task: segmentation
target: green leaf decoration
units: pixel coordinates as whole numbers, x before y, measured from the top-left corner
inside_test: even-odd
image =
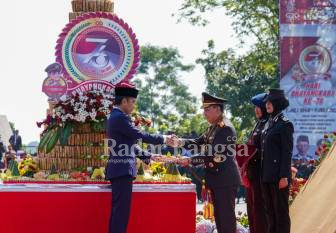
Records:
[[[143,164],[141,161],[137,174],[138,175],[144,175],[144,171]]]
[[[38,149],[39,151],[43,151],[47,143],[51,137],[53,133],[53,130],[51,129],[43,135],[38,146]]]
[[[9,163],[8,167],[12,174],[12,176],[20,176],[19,170],[18,169],[18,165],[17,160],[16,162],[13,158]]]
[[[51,137],[46,146],[46,153],[50,153],[52,151],[56,144],[59,139],[61,132],[62,128],[60,126],[56,131]]]
[[[68,141],[69,138],[72,132],[73,126],[73,124],[69,122],[61,129],[60,142],[60,144],[63,146],[67,145]]]

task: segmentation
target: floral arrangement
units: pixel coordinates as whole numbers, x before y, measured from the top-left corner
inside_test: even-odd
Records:
[[[208,220],[204,218],[204,213],[201,211],[199,211],[196,215],[196,233],[216,233],[218,232],[216,228],[216,226],[214,220]],[[247,233],[249,232],[248,227],[248,219],[246,214],[242,214],[242,212],[239,212],[238,215],[239,215],[237,218],[237,233]]]
[[[162,162],[152,162],[150,167],[150,171],[151,170],[153,175],[162,175],[166,173],[167,171],[167,170]]]
[[[33,177],[34,173],[38,172],[37,171],[37,165],[35,161],[34,160],[31,155],[27,155],[23,160],[19,162],[18,167],[20,175],[21,176]]]
[[[99,90],[96,90],[82,94],[77,94],[71,98],[64,101],[57,103],[54,109],[53,118],[59,123],[64,123],[68,121],[73,121],[85,123],[86,122],[96,122],[105,121],[111,111],[113,107],[113,95],[104,92]]]
[[[237,221],[242,227],[247,228],[249,227],[249,223],[247,214],[240,211],[238,212],[238,216],[236,217]]]
[[[152,123],[153,122],[149,119],[145,118],[138,113],[136,112],[132,114],[132,119],[136,127],[141,126],[151,127]]]
[[[212,233],[216,232],[216,226],[214,222],[213,221],[204,219],[202,215],[197,215],[196,227],[196,233]]]
[[[74,96],[59,101],[54,107],[52,115],[49,115],[43,122],[37,122],[38,128],[45,124],[46,128],[42,133],[40,143],[38,147],[39,151],[43,151],[47,153],[51,152],[59,140],[61,145],[66,145],[74,127],[79,124],[89,124],[93,132],[101,132],[105,130],[106,121],[113,107],[113,95],[99,90],[95,90],[87,93],[78,93]]]

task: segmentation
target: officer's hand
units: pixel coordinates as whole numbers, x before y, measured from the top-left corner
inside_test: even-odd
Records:
[[[283,189],[287,187],[288,185],[288,179],[286,178],[281,178],[279,182],[279,189]]]
[[[168,146],[173,147],[180,147],[181,145],[181,141],[177,136],[173,134],[174,135],[167,136],[165,142]]]
[[[156,162],[163,162],[164,158],[164,156],[163,155],[155,154],[151,156],[151,160],[155,161]]]
[[[177,162],[178,164],[184,167],[188,166],[189,164],[190,166],[191,160],[191,159],[187,157],[181,157]]]

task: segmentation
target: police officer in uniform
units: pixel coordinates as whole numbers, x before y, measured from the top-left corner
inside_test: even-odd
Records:
[[[267,221],[268,225],[268,229],[267,233],[290,233],[290,222],[288,201],[289,197],[289,185],[291,177],[291,161],[293,146],[293,124],[286,118],[282,112],[284,110],[289,106],[289,102],[285,96],[283,90],[279,89],[270,89],[266,101],[266,108],[270,117],[262,133],[261,140],[262,172],[262,190],[265,203]]]
[[[160,144],[164,143],[164,137],[161,135],[154,135],[143,132],[136,128],[130,119],[130,115],[134,109],[138,91],[135,87],[126,83],[124,83],[116,87],[115,92],[115,106],[112,111],[108,120],[107,132],[109,141],[109,151],[110,157],[106,169],[106,177],[112,182],[112,208],[111,212],[109,233],[126,233],[129,217],[131,205],[132,187],[132,183],[137,174],[136,165],[136,157],[137,157],[148,162],[151,158],[156,160],[161,156],[157,155],[152,155],[148,152],[143,151],[137,146],[137,142],[140,138],[144,143],[156,144]]]
[[[218,233],[236,233],[235,199],[236,197],[238,187],[241,183],[240,175],[235,157],[235,147],[236,133],[234,128],[230,121],[223,116],[223,111],[225,100],[211,95],[207,93],[202,93],[203,99],[203,103],[204,115],[210,125],[210,126],[202,136],[196,139],[180,139],[179,142],[184,148],[193,150],[197,145],[201,150],[201,154],[188,158],[181,159],[180,164],[184,166],[191,164],[193,165],[204,164],[205,166],[205,179],[206,185],[211,191],[214,204],[214,214]]]
[[[251,100],[255,107],[255,113],[258,120],[249,138],[248,144],[255,146],[257,149],[256,153],[251,157],[249,159],[246,166],[246,172],[247,184],[245,184],[247,193],[247,209],[249,224],[250,233],[266,233],[266,217],[264,209],[264,203],[262,195],[261,186],[261,139],[261,134],[268,119],[268,115],[266,109],[265,103],[266,93],[262,93],[253,97]]]

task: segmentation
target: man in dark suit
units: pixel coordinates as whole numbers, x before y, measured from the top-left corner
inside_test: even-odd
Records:
[[[236,132],[231,122],[223,116],[223,112],[225,100],[211,95],[207,93],[202,93],[203,99],[203,103],[204,115],[210,126],[202,136],[196,139],[179,139],[169,143],[174,144],[174,143],[187,149],[193,150],[196,147],[201,150],[201,153],[190,158],[185,157],[180,160],[181,166],[205,164],[205,178],[206,186],[211,190],[214,206],[214,214],[218,233],[236,233],[235,199],[236,197],[238,186],[242,184],[235,156]]]
[[[132,183],[137,174],[136,165],[136,156],[148,163],[150,159],[157,160],[161,157],[158,155],[152,155],[151,153],[143,151],[137,144],[138,140],[141,140],[146,143],[155,144],[163,144],[165,140],[164,136],[145,133],[136,128],[131,120],[130,115],[134,111],[138,91],[135,87],[128,83],[124,83],[116,87],[115,92],[115,106],[110,115],[108,121],[107,132],[109,144],[109,151],[110,157],[106,169],[106,177],[112,182],[112,206],[109,233],[126,233],[129,217],[131,205],[132,187]]]
[[[21,149],[22,145],[22,140],[18,130],[15,130],[13,136],[12,134],[9,140],[10,145],[11,144],[13,148],[16,152]]]

